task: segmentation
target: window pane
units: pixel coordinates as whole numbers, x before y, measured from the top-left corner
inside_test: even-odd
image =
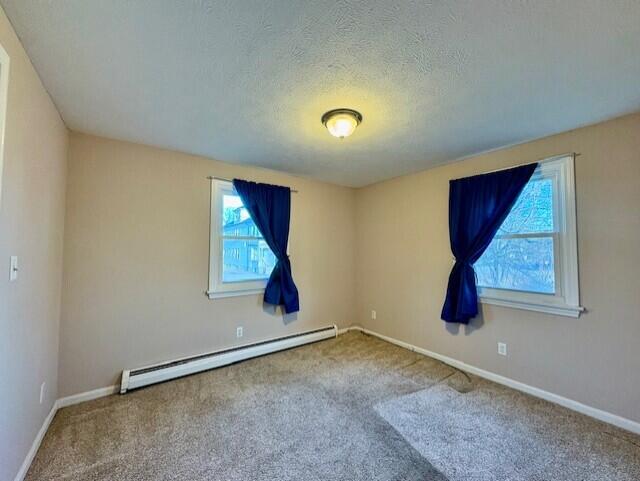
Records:
[[[555,294],[554,254],[554,239],[550,237],[540,237],[536,238],[519,238],[505,239],[495,238],[478,262],[474,266],[479,286],[502,289],[507,289],[549,294]]]
[[[523,190],[516,203],[498,231],[497,235],[504,235],[522,233],[533,233],[554,232],[553,213],[553,183],[552,179],[544,178],[530,181]]]
[[[270,275],[275,265],[276,261],[275,256],[264,240],[249,240],[223,239],[223,261],[222,282],[233,282],[250,281],[262,279],[267,279]]]
[[[223,194],[223,220],[222,235],[227,236],[244,236],[263,237],[260,233],[245,207],[244,207],[240,198],[237,194]]]

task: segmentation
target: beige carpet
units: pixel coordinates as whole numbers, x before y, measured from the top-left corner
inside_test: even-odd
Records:
[[[436,385],[429,389],[399,397],[376,406],[376,411],[387,420],[437,469],[451,481],[535,481],[558,480],[593,481],[640,481],[640,438],[563,408],[481,379],[474,379],[474,390],[464,395],[445,385]]]
[[[470,379],[444,364],[359,333],[349,333],[339,338],[256,359],[171,382],[62,409],[57,413],[27,476],[27,480],[133,480],[224,481],[329,480],[361,481],[553,480],[640,480],[640,438],[564,409],[476,378]]]

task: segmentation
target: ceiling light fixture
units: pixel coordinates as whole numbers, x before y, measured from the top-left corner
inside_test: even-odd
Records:
[[[358,125],[362,122],[363,118],[360,113],[351,109],[341,108],[329,111],[324,114],[321,119],[322,123],[326,127],[330,134],[335,137],[342,138],[350,136],[355,130]]]

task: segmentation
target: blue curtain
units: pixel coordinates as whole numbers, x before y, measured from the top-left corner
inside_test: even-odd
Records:
[[[270,276],[265,290],[264,301],[269,304],[276,305],[283,305],[286,313],[291,313],[299,311],[299,299],[298,292],[292,277],[291,266],[287,251],[290,223],[291,192],[289,188],[234,179],[233,184],[249,214],[276,257],[277,262]]]
[[[538,165],[534,163],[506,170],[450,181],[449,214],[449,225],[451,249],[456,260],[449,277],[447,292],[441,316],[444,321],[466,324],[478,314],[478,301],[475,272],[473,266],[489,245]]]

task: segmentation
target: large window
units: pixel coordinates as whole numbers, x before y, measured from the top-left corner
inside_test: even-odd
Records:
[[[212,298],[259,293],[263,290],[276,262],[275,256],[263,238],[235,190],[231,182],[216,180],[212,180],[211,213],[210,267],[208,296]]]
[[[579,305],[574,186],[573,155],[543,161],[536,170],[488,248],[474,266],[476,273],[480,297],[482,302],[540,311],[577,317],[582,310]]]

